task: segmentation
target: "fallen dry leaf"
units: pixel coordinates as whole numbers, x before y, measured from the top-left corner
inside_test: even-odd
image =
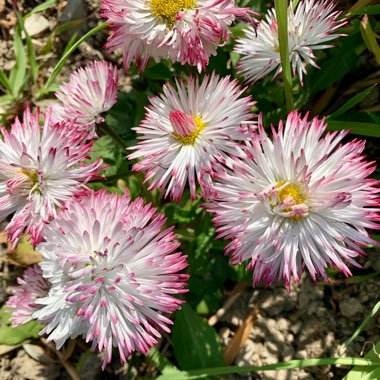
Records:
[[[248,338],[251,330],[257,317],[258,313],[258,308],[253,308],[248,316],[244,321],[242,325],[238,328],[235,334],[228,344],[224,351],[224,360],[226,365],[231,365],[234,361],[239,353],[242,347]]]
[[[12,351],[20,347],[22,345],[20,344],[16,345],[0,345],[0,356]]]
[[[23,235],[19,243],[14,251],[11,251],[7,242],[7,234],[4,232],[0,232],[0,253],[3,259],[8,262],[14,265],[18,266],[27,267],[31,265],[39,263],[43,259],[40,253],[34,249],[30,241],[28,240],[29,236],[27,235]]]

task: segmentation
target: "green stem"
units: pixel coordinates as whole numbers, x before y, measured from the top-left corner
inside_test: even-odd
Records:
[[[78,48],[81,43],[85,41],[90,37],[108,26],[108,23],[104,23],[97,26],[91,30],[87,33],[68,49],[65,53],[61,58],[54,68],[51,74],[44,87],[45,91],[48,91],[49,87],[59,73],[62,69],[66,61],[73,52]]]
[[[111,137],[116,144],[120,146],[123,150],[125,150],[127,145],[121,137],[109,126],[105,123],[101,123],[103,124],[97,125],[97,128],[105,134]]]
[[[365,366],[363,367],[371,366],[380,367],[380,360],[373,360],[365,358],[346,357],[344,358],[326,358],[306,359],[294,360],[261,366],[241,366],[243,367],[236,366],[212,368],[177,372],[164,374],[156,378],[159,380],[188,380],[209,378],[211,376],[218,376],[232,374],[239,374],[253,372],[273,370],[286,370],[316,366],[337,365],[360,366]]]
[[[279,45],[283,79],[287,111],[289,112],[293,110],[294,108],[292,90],[292,80],[290,62],[289,58],[288,39],[288,28],[287,24],[288,18],[288,4],[287,0],[274,0],[275,4],[276,16],[278,25],[278,29]]]

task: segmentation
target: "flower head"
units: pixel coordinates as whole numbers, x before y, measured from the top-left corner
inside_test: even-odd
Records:
[[[116,102],[117,98],[117,85],[119,78],[119,72],[116,66],[104,61],[95,61],[82,68],[80,68],[71,74],[68,82],[61,84],[56,96],[60,102],[56,102],[52,104],[52,117],[55,122],[70,121],[74,121],[76,126],[81,130],[85,130],[89,132],[89,138],[93,137],[95,133],[95,125],[104,121],[102,113],[109,110]]]
[[[113,31],[106,46],[111,52],[121,47],[123,54],[124,65],[127,70],[134,58],[143,70],[150,58],[154,58],[157,62],[162,59],[166,59],[196,66],[199,71],[206,68],[210,56],[216,54],[216,48],[227,42],[230,35],[229,27],[237,18],[254,23],[252,18],[254,14],[249,8],[238,8],[233,0],[171,0],[167,1],[161,0],[102,0],[102,16],[110,20]]]
[[[41,239],[41,232],[46,223],[56,215],[56,209],[83,188],[83,184],[96,176],[102,165],[100,159],[90,164],[83,164],[92,144],[83,144],[88,135],[84,132],[76,131],[69,122],[56,124],[52,122],[50,113],[40,114],[39,110],[33,115],[28,108],[24,113],[22,122],[17,119],[9,131],[3,127],[1,130],[4,139],[0,139],[0,222],[13,213],[15,213],[5,229],[9,234],[9,240],[15,244],[23,233],[30,233],[33,243],[37,244]],[[40,116],[44,119],[41,126],[40,122]]]
[[[166,195],[170,194],[171,198],[178,201],[181,197],[187,182],[189,183],[191,196],[194,200],[196,193],[196,178],[201,185],[209,178],[204,173],[211,174],[217,165],[228,163],[230,154],[241,155],[241,150],[236,141],[243,139],[239,129],[239,125],[249,123],[252,116],[249,112],[253,104],[250,97],[240,98],[245,89],[240,88],[236,80],[230,81],[229,77],[221,78],[213,74],[204,78],[201,84],[198,79],[191,78],[186,82],[177,82],[177,90],[169,84],[164,87],[163,94],[151,99],[151,106],[147,108],[147,114],[140,127],[135,128],[139,136],[143,141],[133,148],[135,152],[129,155],[130,159],[143,157],[143,159],[132,167],[137,171],[146,171],[146,180],[152,179],[149,189],[158,188],[166,191]]]
[[[325,43],[343,35],[333,33],[348,21],[344,19],[336,21],[342,12],[334,11],[335,4],[327,0],[300,0],[295,13],[290,3],[288,15],[288,42],[291,65],[294,77],[297,73],[302,85],[303,79],[303,74],[306,74],[306,65],[310,64],[317,67],[313,50],[334,47]],[[238,39],[234,50],[242,56],[238,66],[241,72],[249,82],[255,82],[261,79],[269,73],[275,71],[274,77],[281,73],[281,65],[278,35],[278,28],[275,9],[271,9],[257,28],[257,31],[249,27],[245,31],[245,37]]]
[[[25,270],[22,278],[18,278],[17,281],[19,286],[13,290],[13,294],[6,303],[6,306],[12,309],[12,326],[15,327],[26,323],[32,320],[33,313],[42,307],[36,303],[36,300],[46,296],[50,287],[48,281],[42,277],[42,271],[38,265],[33,265]]]
[[[68,338],[82,335],[88,341],[92,341],[92,347],[106,352],[103,367],[111,360],[112,347],[117,347],[122,361],[133,351],[147,352],[157,341],[160,336],[159,328],[168,332],[172,321],[162,314],[174,312],[183,302],[172,295],[183,292],[188,275],[177,273],[187,266],[185,256],[175,250],[180,246],[174,239],[173,228],[163,229],[166,219],[150,205],[145,205],[140,197],[132,202],[128,195],[120,196],[102,191],[90,192],[67,203],[66,209],[60,209],[57,217],[46,228],[45,237],[46,241],[37,246],[43,256],[42,267],[44,276],[52,283],[49,295],[39,302],[43,307],[33,315],[47,327],[41,332],[50,334],[47,341],[55,340],[58,349]]]
[[[263,279],[268,286],[276,279],[283,280],[289,289],[291,276],[297,284],[305,265],[315,282],[317,274],[327,280],[326,267],[330,265],[337,268],[347,276],[351,274],[346,262],[355,264],[354,258],[364,253],[360,245],[376,244],[366,232],[366,228],[378,228],[378,181],[367,178],[375,169],[373,162],[366,162],[363,154],[364,142],[355,140],[345,144],[340,143],[348,131],[323,134],[326,128],[324,121],[315,118],[310,122],[295,111],[288,115],[285,127],[281,122],[277,131],[272,129],[273,143],[260,125],[258,133],[247,142],[245,159],[236,161],[234,169],[218,173],[215,186],[218,197],[207,207],[216,214],[214,219],[220,236],[232,240],[225,250],[232,254],[232,263],[237,264],[251,259],[249,266],[253,271],[253,284],[257,284]]]

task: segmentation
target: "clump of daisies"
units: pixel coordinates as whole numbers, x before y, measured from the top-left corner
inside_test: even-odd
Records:
[[[113,31],[106,45],[111,52],[121,47],[124,65],[127,70],[135,57],[137,65],[144,69],[150,58],[154,58],[157,62],[163,59],[169,59],[175,62],[186,63],[197,67],[199,71],[205,70],[211,55],[215,55],[217,47],[226,43],[231,35],[229,28],[234,21],[241,20],[252,23],[254,14],[250,8],[238,8],[234,0],[171,0],[167,1],[161,0],[102,0],[102,16],[110,21]]]
[[[90,139],[94,136],[96,124],[100,124],[104,122],[103,113],[109,110],[116,103],[117,97],[117,86],[119,78],[119,71],[116,66],[104,61],[94,61],[82,68],[80,68],[71,74],[68,81],[60,85],[59,89],[55,94],[59,101],[52,103],[52,117],[54,122],[71,121],[77,129],[87,131]]]
[[[294,77],[297,74],[302,85],[307,63],[318,68],[313,51],[333,47],[326,43],[343,35],[335,33],[337,29],[346,24],[346,19],[338,19],[342,12],[335,10],[335,4],[327,0],[300,0],[295,13],[290,2],[288,13],[288,37],[289,57]],[[239,70],[248,82],[254,83],[274,71],[274,77],[282,71],[281,65],[278,34],[278,27],[275,8],[269,10],[264,19],[256,29],[249,27],[245,30],[245,36],[237,40],[234,50],[242,56],[239,63]]]
[[[177,251],[179,244],[175,239],[173,228],[165,228],[165,217],[149,204],[145,205],[141,198],[131,201],[129,195],[119,196],[102,190],[97,192],[90,191],[72,199],[58,213],[56,218],[44,228],[44,242],[37,246],[43,257],[41,264],[43,280],[36,269],[29,269],[20,283],[22,289],[16,290],[8,305],[16,309],[13,318],[18,323],[25,323],[31,316],[46,326],[40,334],[48,334],[47,341],[55,341],[58,349],[70,338],[82,336],[96,348],[105,352],[103,367],[111,360],[113,346],[117,347],[122,363],[132,351],[148,352],[161,336],[160,329],[169,333],[172,322],[165,314],[174,312],[183,302],[173,296],[184,292],[188,275],[179,272],[187,267],[186,257]],[[44,280],[49,287],[46,291]]]
[[[231,254],[233,265],[248,260],[253,273],[253,285],[263,281],[269,286],[274,280],[283,281],[288,289],[292,278],[297,284],[305,266],[315,282],[320,275],[327,281],[326,267],[330,265],[340,270],[347,276],[352,275],[346,263],[356,264],[354,258],[365,254],[360,246],[377,243],[369,237],[366,228],[373,229],[379,228],[378,220],[379,202],[379,181],[367,177],[376,169],[374,163],[366,161],[363,153],[365,142],[356,140],[346,143],[341,143],[348,131],[323,134],[326,128],[325,122],[316,118],[308,122],[308,115],[302,118],[298,112],[293,112],[288,115],[285,125],[281,122],[277,130],[272,128],[273,138],[272,142],[261,125],[246,143],[246,156],[242,159],[236,158],[233,169],[224,169],[219,172],[215,181],[214,189],[217,195],[208,205],[208,209],[215,214],[214,222],[218,227],[218,237],[233,240],[226,246],[226,252]]]
[[[38,244],[42,238],[42,231],[46,224],[57,215],[57,209],[79,192],[83,190],[86,182],[97,177],[99,170],[103,167],[101,159],[90,163],[84,163],[93,143],[85,143],[87,136],[86,131],[78,131],[70,121],[58,123],[53,122],[50,112],[42,114],[38,111],[34,114],[28,109],[24,112],[22,123],[18,118],[10,129],[1,128],[0,149],[0,221],[4,221],[8,217],[13,215],[5,228],[10,241],[15,246],[23,233],[29,233],[33,244]]]
[[[191,198],[196,199],[196,181],[202,186],[210,183],[210,176],[218,165],[231,163],[230,154],[237,156],[242,155],[242,150],[238,143],[242,138],[243,128],[252,123],[250,110],[253,104],[251,97],[241,97],[245,89],[241,88],[236,80],[231,81],[229,77],[221,78],[217,75],[213,74],[201,80],[191,77],[185,82],[176,81],[176,89],[170,84],[164,85],[163,94],[150,99],[151,104],[147,109],[147,114],[140,127],[135,128],[141,142],[137,146],[129,148],[136,151],[129,155],[129,159],[142,158],[132,169],[140,172],[146,172],[146,181],[152,180],[148,189],[158,188],[173,200],[179,201],[187,184],[190,189]]]

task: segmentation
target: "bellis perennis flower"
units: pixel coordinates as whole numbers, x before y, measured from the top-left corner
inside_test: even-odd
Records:
[[[36,300],[46,296],[50,287],[48,281],[42,277],[42,271],[38,265],[33,265],[25,270],[23,278],[18,278],[17,281],[19,286],[13,290],[13,295],[7,300],[6,306],[12,309],[12,316],[11,318],[13,327],[27,323],[33,319],[33,313],[42,307],[36,303]]]
[[[192,200],[196,195],[196,178],[201,185],[209,179],[206,173],[211,174],[220,163],[229,164],[229,154],[241,155],[242,151],[236,141],[243,139],[239,129],[240,125],[249,123],[252,116],[249,112],[253,103],[250,97],[239,98],[245,89],[240,88],[236,80],[230,81],[229,77],[221,78],[213,74],[204,78],[201,84],[198,79],[191,78],[185,82],[177,82],[177,90],[168,83],[164,88],[163,94],[151,99],[151,106],[147,108],[147,114],[140,127],[134,129],[138,132],[138,139],[144,140],[132,149],[136,151],[128,157],[131,159],[143,157],[141,161],[132,167],[137,171],[146,171],[146,180],[152,179],[149,189],[158,188],[166,191],[165,196],[170,195],[172,199],[178,201],[181,197],[187,182],[189,183]]]
[[[237,264],[250,259],[249,267],[253,270],[253,284],[257,284],[263,279],[268,286],[276,279],[285,281],[285,285],[289,289],[291,276],[297,284],[305,266],[315,282],[317,274],[327,280],[326,267],[330,265],[337,268],[347,276],[351,274],[346,262],[355,264],[354,257],[365,254],[359,245],[376,244],[368,235],[365,228],[378,228],[378,181],[366,178],[375,170],[373,162],[366,162],[363,154],[364,142],[355,140],[342,145],[342,139],[347,135],[347,131],[328,133],[323,137],[326,126],[323,120],[314,119],[308,123],[307,115],[303,118],[296,112],[291,112],[284,126],[281,122],[277,131],[272,129],[273,143],[260,125],[258,132],[247,143],[245,160],[236,160],[234,169],[219,173],[215,187],[218,196],[209,206],[209,210],[216,214],[214,221],[218,227],[219,236],[233,240],[225,250],[232,254],[232,263]]]
[[[344,19],[336,21],[342,12],[334,11],[335,4],[328,0],[300,0],[295,13],[290,3],[288,14],[288,39],[290,60],[294,77],[297,73],[301,83],[306,72],[306,65],[310,64],[317,67],[313,50],[334,47],[325,43],[343,35],[333,33],[346,23]],[[242,55],[239,65],[239,69],[248,81],[255,82],[274,70],[276,77],[281,71],[281,64],[279,48],[278,31],[275,9],[271,9],[256,30],[249,28],[245,31],[246,36],[237,40],[235,51]]]
[[[145,205],[140,197],[132,202],[127,193],[123,197],[104,191],[87,193],[67,203],[65,209],[60,209],[57,217],[46,227],[45,236],[46,241],[37,246],[43,257],[42,266],[43,274],[52,284],[48,296],[38,301],[43,307],[34,313],[34,317],[47,326],[41,333],[49,334],[48,341],[56,341],[58,350],[67,339],[81,335],[88,341],[92,341],[92,348],[106,351],[103,367],[111,360],[112,348],[117,346],[122,363],[132,351],[147,352],[157,341],[160,336],[159,329],[169,332],[169,327],[173,322],[161,313],[172,313],[184,302],[172,296],[183,292],[188,275],[177,273],[187,266],[185,256],[175,250],[180,246],[174,239],[173,228],[163,229],[166,219],[150,205]]]
[[[118,68],[107,62],[103,61],[95,61],[82,68],[80,68],[70,75],[68,82],[62,84],[55,95],[61,101],[52,103],[52,117],[55,122],[68,121],[73,121],[77,128],[89,132],[89,138],[93,137],[95,133],[95,124],[105,122],[101,114],[107,111],[116,103],[117,97],[117,85],[119,78],[119,73]]]
[[[83,188],[83,184],[95,177],[102,166],[100,159],[88,165],[83,163],[92,144],[83,144],[88,134],[74,130],[71,123],[53,123],[49,112],[41,116],[38,110],[34,115],[27,109],[24,113],[23,122],[17,119],[9,131],[4,128],[0,129],[3,137],[0,141],[0,221],[13,214],[12,218],[5,228],[9,235],[9,240],[15,244],[23,233],[30,233],[33,243],[37,244],[41,239],[41,232],[45,224],[56,215],[56,208],[61,206],[75,194]],[[43,125],[40,124],[40,115],[43,119]]]
[[[195,66],[201,71],[208,63],[210,55],[215,55],[217,47],[227,42],[230,35],[229,28],[234,21],[238,19],[253,23],[252,17],[254,13],[248,8],[238,8],[233,0],[123,0],[102,0],[102,16],[110,21],[113,32],[106,46],[111,51],[121,48],[123,52],[124,65],[127,70],[135,57],[138,65],[143,69],[151,57],[158,61],[162,59],[168,59]]]

